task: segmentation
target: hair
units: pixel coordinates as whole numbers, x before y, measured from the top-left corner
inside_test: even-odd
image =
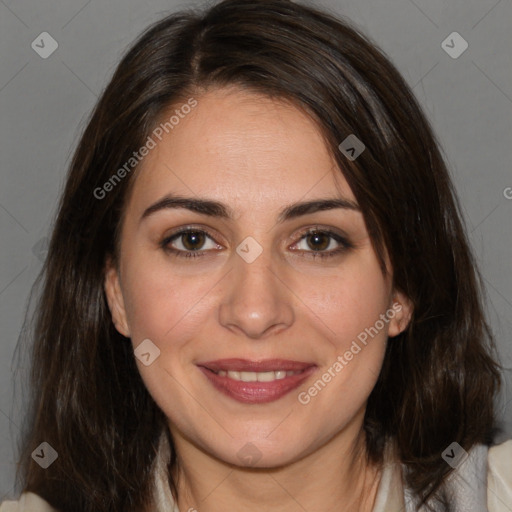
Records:
[[[131,343],[114,329],[104,290],[105,263],[108,256],[118,263],[120,226],[135,172],[130,173],[99,200],[94,193],[142,146],[169,107],[212,88],[237,87],[245,91],[288,102],[307,113],[318,129],[360,206],[371,239],[384,273],[386,253],[393,272],[393,285],[410,299],[414,310],[407,329],[388,343],[380,375],[368,401],[363,425],[369,462],[382,463],[385,443],[395,443],[400,461],[407,466],[406,483],[422,503],[443,502],[443,486],[452,469],[441,457],[442,451],[455,440],[466,450],[479,443],[491,445],[495,431],[494,399],[501,381],[492,334],[483,314],[482,283],[471,253],[458,201],[434,133],[406,82],[383,52],[348,21],[312,7],[287,0],[226,0],[202,9],[190,8],[170,15],[149,27],[125,54],[92,112],[73,157],[57,213],[47,255],[39,279],[42,283],[35,320],[30,385],[32,390],[20,455],[19,473],[24,491],[34,491],[62,512],[133,511],[147,509],[152,499],[151,478],[161,432],[166,431],[171,448],[167,477],[175,499],[178,493],[170,471],[177,466],[176,455],[165,417],[148,392],[138,372]],[[29,455],[44,440],[58,452],[58,461],[43,470]],[[364,142],[365,149],[356,160],[349,160],[337,147],[351,133]]]

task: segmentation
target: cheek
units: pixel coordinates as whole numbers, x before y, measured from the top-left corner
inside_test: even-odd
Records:
[[[322,367],[317,379],[310,388],[302,389],[300,403],[330,410],[335,425],[344,424],[362,407],[373,388],[379,375],[385,351],[390,317],[385,317],[389,307],[391,288],[372,253],[368,252],[346,262],[334,276],[317,279],[314,287],[304,302],[311,304],[315,314],[310,316],[315,325],[315,331],[322,331],[329,343],[320,345],[324,350],[320,356]],[[307,288],[303,287],[301,292],[307,294]],[[387,321],[380,320],[383,314]]]
[[[187,366],[194,353],[194,340],[198,338],[206,315],[211,314],[206,310],[211,307],[207,300],[207,293],[212,284],[205,279],[196,279],[173,274],[165,266],[144,260],[146,256],[137,255],[131,259],[126,267],[124,292],[126,310],[132,336],[131,339],[134,350],[144,340],[148,339],[158,347],[159,355],[148,367],[137,360],[138,369],[148,391],[160,408],[170,414],[174,411],[184,411],[189,405],[190,396],[183,392],[182,383],[186,382],[187,376],[183,369]]]
[[[362,332],[375,325],[381,314],[385,313],[389,306],[391,288],[388,281],[383,274],[374,256],[368,251],[342,265],[336,274],[315,279],[314,283],[307,281],[308,287],[304,287],[302,291],[303,295],[307,295],[307,301],[323,323],[329,328],[330,336],[340,350],[345,347]],[[383,331],[382,337],[387,337],[388,322],[383,327],[379,328]]]
[[[145,339],[149,339],[160,349],[161,358],[158,364],[164,364],[174,374],[194,356],[194,340],[201,339],[201,331],[204,327],[205,321],[214,315],[212,300],[213,295],[212,290],[219,278],[211,273],[197,271],[185,273],[175,271],[176,267],[157,251],[133,250],[125,253],[125,267],[123,293],[132,342],[134,349]],[[140,367],[142,372],[146,367]]]
[[[135,343],[137,343],[137,337],[152,338],[166,344],[179,332],[182,336],[185,330],[191,331],[198,321],[198,317],[205,306],[199,299],[206,293],[207,284],[204,280],[200,280],[166,275],[156,269],[151,270],[147,269],[134,273],[128,284],[126,292],[129,297],[127,308],[128,319]]]

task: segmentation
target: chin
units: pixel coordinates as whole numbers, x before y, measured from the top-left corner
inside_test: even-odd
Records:
[[[272,442],[264,438],[250,441],[248,437],[243,440],[231,441],[227,451],[224,449],[216,450],[215,456],[229,464],[245,468],[276,468],[290,464],[298,460],[307,454],[304,450],[304,443],[302,442],[296,445],[286,446],[279,439]],[[234,453],[233,447],[237,447]]]

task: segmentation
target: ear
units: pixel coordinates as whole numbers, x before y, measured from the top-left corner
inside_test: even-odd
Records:
[[[123,297],[120,284],[119,273],[116,267],[112,262],[111,258],[109,257],[106,263],[105,269],[104,288],[113,323],[119,333],[126,337],[130,337],[130,331],[128,325]]]
[[[393,294],[388,315],[390,319],[388,333],[388,337],[395,337],[406,329],[410,321],[413,311],[413,306],[411,300],[403,293],[395,290]]]

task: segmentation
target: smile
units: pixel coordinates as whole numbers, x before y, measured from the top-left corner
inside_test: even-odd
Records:
[[[226,377],[234,380],[246,382],[269,382],[283,379],[288,376],[296,375],[301,373],[304,371],[289,371],[283,370],[263,372],[226,371],[221,370],[215,373],[221,377]]]
[[[225,359],[203,363],[196,365],[206,377],[209,384],[216,390],[236,401],[247,404],[260,404],[275,401],[283,397],[298,387],[315,372],[317,366],[313,363],[305,363],[287,360],[278,360],[254,361],[238,359]]]

